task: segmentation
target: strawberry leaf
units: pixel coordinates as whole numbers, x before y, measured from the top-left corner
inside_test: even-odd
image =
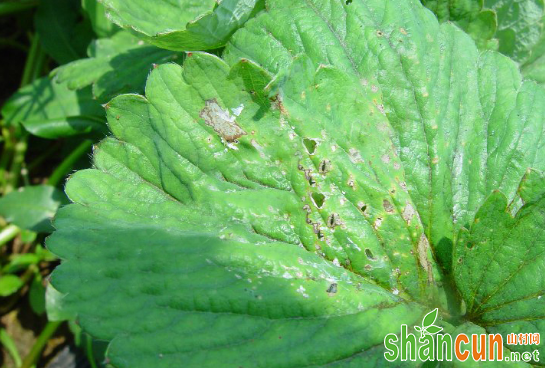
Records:
[[[131,30],[140,37],[159,47],[171,50],[181,51],[194,50],[210,50],[224,46],[231,35],[257,12],[263,8],[263,0],[223,0],[218,6],[216,0],[194,0],[178,2],[159,1],[153,2],[145,0],[102,0],[111,20],[121,27]]]
[[[453,252],[465,238],[459,239],[492,192],[499,189],[508,200],[525,200],[518,184],[529,167],[545,170],[543,155],[545,92],[533,82],[523,82],[516,64],[495,52],[480,52],[467,34],[450,24],[442,24],[416,0],[371,0],[350,2],[270,0],[265,11],[249,22],[231,38],[221,59],[206,53],[195,53],[180,65],[164,64],[151,71],[144,95],[120,95],[105,106],[112,135],[95,148],[93,169],[77,172],[69,180],[65,191],[74,203],[60,210],[48,246],[64,260],[51,279],[67,314],[77,314],[81,325],[96,338],[110,341],[109,360],[116,367],[167,367],[181,364],[191,367],[244,366],[291,367],[314,366],[359,366],[384,363],[382,347],[385,334],[399,331],[400,324],[416,325],[430,309],[429,328],[441,311],[457,309],[447,302],[457,295],[448,288]]]
[[[93,96],[99,101],[105,103],[117,95],[124,93],[143,93],[146,79],[154,65],[174,61],[183,61],[183,54],[161,49],[143,42],[126,31],[120,31],[111,37],[95,40],[88,49],[89,58],[77,60],[55,69],[52,73],[58,83],[64,83],[71,89],[82,89],[88,86],[92,85]]]

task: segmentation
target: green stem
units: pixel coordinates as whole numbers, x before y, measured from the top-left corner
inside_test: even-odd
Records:
[[[49,321],[46,325],[42,331],[39,336],[28,355],[24,358],[22,365],[18,368],[30,368],[36,365],[38,361],[45,346],[54,333],[55,333],[62,323],[61,321],[57,321],[53,322]]]
[[[0,16],[2,16],[26,10],[35,7],[39,4],[39,1],[9,1],[1,3],[0,4]]]
[[[11,136],[10,130],[3,126],[3,121],[1,122],[2,128],[2,135],[4,142],[4,146],[2,154],[0,157],[0,182],[2,190],[6,184],[8,179],[7,174],[8,176],[7,168],[11,160],[13,152],[13,147],[14,145]]]
[[[0,232],[0,247],[4,245],[10,241],[17,236],[20,232],[20,228],[15,225],[9,225]]]
[[[15,343],[11,337],[7,332],[4,328],[0,329],[0,343],[4,346],[5,350],[9,353],[17,367],[21,365],[22,361],[18,351]]]
[[[31,83],[39,77],[45,64],[46,59],[45,54],[40,46],[39,35],[35,34],[32,38],[30,50],[25,65],[21,82],[21,87]],[[14,147],[14,154],[10,169],[10,174],[3,193],[4,194],[8,193],[18,187],[19,179],[21,175],[21,170],[24,165],[24,160],[27,148],[28,134],[23,132],[19,140]]]
[[[20,140],[20,141],[15,144],[14,149],[14,154],[10,169],[10,176],[4,191],[4,195],[14,190],[18,186],[19,178],[21,175],[21,170],[23,166],[26,152],[28,144],[27,143],[28,134],[24,133]]]
[[[40,44],[39,35],[35,34],[32,38],[30,49],[26,60],[22,78],[21,81],[20,86],[23,87],[33,81],[32,77],[36,74],[34,71],[38,63],[36,62],[42,57],[39,55],[43,53],[41,49]]]
[[[94,358],[93,347],[93,341],[91,337],[92,336],[86,335],[86,352],[87,358],[91,366],[91,368],[98,368]]]
[[[54,171],[48,180],[48,184],[53,186],[57,186],[61,181],[72,169],[74,165],[79,159],[83,155],[92,147],[93,141],[89,140],[85,140],[73,151],[70,154]]]

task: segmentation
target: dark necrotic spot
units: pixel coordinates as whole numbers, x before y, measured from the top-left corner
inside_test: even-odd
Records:
[[[337,293],[337,285],[336,283],[332,283],[328,288],[326,291],[328,294],[333,294]]]
[[[319,166],[319,172],[322,174],[324,174],[330,171],[331,171],[331,161],[326,159],[321,162]]]
[[[339,216],[339,215],[335,213],[333,213],[328,217],[327,221],[327,225],[331,228],[333,228],[338,224]]]
[[[374,255],[370,249],[366,248],[365,250],[365,254],[369,260],[376,260],[376,257],[375,259]]]

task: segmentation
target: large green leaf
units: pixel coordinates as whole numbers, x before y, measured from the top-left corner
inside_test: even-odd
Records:
[[[196,50],[209,50],[224,46],[230,36],[254,14],[262,9],[264,0],[224,0],[219,3],[215,0],[154,1],[142,0],[103,0],[111,19],[121,27],[131,30],[144,39],[162,48],[179,51]]]
[[[35,135],[45,138],[55,138],[93,132],[99,132],[103,134],[106,130],[104,114],[104,110],[96,100],[94,100],[90,88],[83,89],[79,91],[69,90],[66,84],[60,84],[53,82],[49,77],[44,77],[20,89],[6,102],[1,111],[7,125],[16,125],[22,123],[28,131]]]
[[[120,31],[110,38],[99,39],[93,42],[88,50],[89,58],[78,60],[60,67],[52,72],[58,83],[66,83],[70,89],[81,89],[93,84],[93,94],[98,101],[105,103],[117,95],[124,93],[143,93],[146,79],[154,64],[159,64],[176,60],[182,60],[182,54],[158,48],[145,43],[126,31]]]
[[[194,53],[181,67],[170,63],[154,69],[147,81],[146,96],[122,95],[107,104],[108,122],[114,136],[103,141],[94,151],[94,169],[74,173],[65,190],[74,203],[60,210],[48,246],[64,260],[52,277],[52,285],[61,293],[64,312],[77,315],[82,326],[98,339],[110,340],[109,359],[115,367],[189,367],[256,366],[277,367],[385,365],[381,341],[388,332],[398,332],[401,323],[420,325],[423,315],[437,307],[441,316],[456,312],[455,293],[450,292],[448,274],[451,267],[452,245],[464,243],[457,234],[473,221],[478,210],[494,190],[501,190],[508,199],[518,199],[518,186],[528,167],[545,170],[543,143],[545,92],[534,83],[522,81],[516,64],[496,52],[479,52],[471,38],[451,24],[439,25],[435,17],[416,0],[361,0],[334,2],[323,0],[270,0],[266,11],[246,24],[229,42],[223,61],[209,54]]]
[[[76,173],[68,183],[67,194],[76,203],[60,211],[55,224],[60,229],[49,240],[49,248],[67,261],[54,273],[53,286],[64,293],[80,283],[79,291],[67,293],[63,301],[69,310],[79,313],[80,323],[99,339],[115,340],[110,348],[112,363],[119,366],[167,366],[178,360],[187,361],[188,366],[218,366],[219,362],[271,361],[279,350],[287,353],[277,364],[299,366],[331,362],[343,357],[359,360],[381,357],[381,349],[366,350],[381,344],[385,331],[395,331],[400,317],[411,321],[422,315],[422,308],[408,302],[402,304],[399,295],[433,298],[435,294],[431,256],[414,212],[405,220],[387,190],[379,190],[383,182],[399,188],[383,162],[377,157],[375,175],[363,164],[360,170],[339,147],[334,167],[317,160],[329,146],[319,144],[312,153],[306,151],[305,141],[290,126],[302,123],[288,119],[280,105],[258,104],[242,83],[252,80],[230,75],[228,66],[212,55],[194,53],[183,69],[173,64],[160,66],[152,72],[146,87],[147,98],[134,95],[119,96],[107,105],[110,127],[118,139],[107,139],[95,149],[95,169]],[[309,87],[308,100],[322,101],[334,91],[335,83],[314,94],[304,78],[297,81]],[[356,100],[365,96],[358,93],[340,113],[355,117],[363,111]],[[309,346],[293,351],[293,343],[312,337],[324,347],[318,351]],[[76,260],[75,236],[81,251],[93,243],[95,262],[85,256]],[[337,71],[332,71],[353,93],[358,86]],[[386,132],[381,137],[390,144],[381,149],[385,154],[393,149]],[[349,168],[355,172],[337,183],[336,178]],[[236,351],[223,346],[227,341],[241,345]],[[112,312],[119,317],[102,319],[99,314]],[[137,356],[131,352],[137,345],[146,351]],[[398,242],[398,247],[387,247],[389,237]],[[133,323],[145,315],[150,324]],[[113,306],[99,311],[94,303]],[[122,329],[130,338],[115,338]],[[193,336],[171,343],[174,336]],[[262,350],[261,358],[252,358],[256,349]],[[351,337],[358,331],[367,337],[360,339]],[[376,120],[387,121],[376,109]],[[241,74],[249,75],[245,67],[237,67]],[[400,187],[398,197],[409,200]],[[274,144],[280,139],[286,143],[282,148]],[[147,291],[134,293],[140,284]],[[145,331],[152,326],[155,332],[151,336]],[[309,137],[321,140],[319,132]],[[380,191],[366,194],[373,187]],[[361,193],[354,192],[356,182]],[[272,351],[263,347],[276,346]]]

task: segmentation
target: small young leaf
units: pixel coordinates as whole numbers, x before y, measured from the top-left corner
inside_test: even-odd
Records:
[[[40,257],[33,253],[29,253],[25,254],[21,254],[13,256],[8,264],[3,267],[2,270],[3,273],[14,273],[27,268],[31,265],[36,264],[40,261]]]
[[[18,276],[7,274],[9,275],[0,275],[0,297],[5,297],[13,294],[19,290],[24,284],[22,280]]]

